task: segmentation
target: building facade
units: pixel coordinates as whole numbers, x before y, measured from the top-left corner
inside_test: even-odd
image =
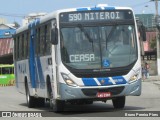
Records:
[[[156,39],[156,32],[155,27],[156,29],[155,19],[155,15],[153,14],[136,14],[136,19],[142,22],[146,29],[146,41],[143,42],[143,45],[145,54],[147,54],[147,55],[151,53],[152,54],[156,55],[156,51],[154,47],[151,47],[151,42],[154,42]]]
[[[12,64],[13,62],[13,46],[14,42],[13,41],[13,37],[12,37],[15,32],[16,28],[14,28],[12,24],[7,24],[1,23],[0,26],[0,64]]]
[[[149,29],[149,28],[153,28],[156,27],[155,20],[155,15],[153,14],[137,14],[135,15],[137,20],[141,21],[145,27]]]

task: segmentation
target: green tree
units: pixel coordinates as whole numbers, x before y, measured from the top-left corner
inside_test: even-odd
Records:
[[[19,28],[21,26],[18,24],[19,23],[15,21],[15,22],[12,23],[15,24],[15,28]]]
[[[157,48],[156,41],[156,37],[152,39],[151,39],[149,43],[150,47],[152,50],[156,50]]]

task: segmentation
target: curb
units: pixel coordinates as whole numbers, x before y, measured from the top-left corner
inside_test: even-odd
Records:
[[[13,86],[15,86],[15,80],[11,80],[6,84],[4,84],[0,83],[0,87]]]
[[[13,84],[0,84],[0,87],[12,86],[16,86]]]
[[[159,81],[160,81],[160,76],[149,76],[148,80],[149,79],[153,79]]]
[[[143,82],[156,82],[160,81],[160,76],[149,76],[148,78],[143,80]]]
[[[154,84],[159,85],[160,85],[160,81],[158,82],[154,82]]]

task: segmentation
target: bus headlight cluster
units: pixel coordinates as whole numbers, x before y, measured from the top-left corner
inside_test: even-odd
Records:
[[[62,76],[67,85],[76,87],[77,85],[67,74],[63,73],[61,73]]]
[[[137,74],[133,76],[132,76],[129,81],[129,83],[130,83],[134,82],[138,80],[138,74]]]
[[[134,71],[136,71],[134,75],[130,77],[129,83],[131,83],[135,82],[139,79],[141,79],[141,68],[138,69]]]

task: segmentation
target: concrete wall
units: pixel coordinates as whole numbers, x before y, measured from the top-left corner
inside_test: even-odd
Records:
[[[157,60],[156,59],[154,60],[148,60],[144,59],[146,60],[142,60],[142,64],[143,66],[146,61],[149,65],[150,66],[149,71],[149,72],[151,76],[153,75],[157,75]]]

